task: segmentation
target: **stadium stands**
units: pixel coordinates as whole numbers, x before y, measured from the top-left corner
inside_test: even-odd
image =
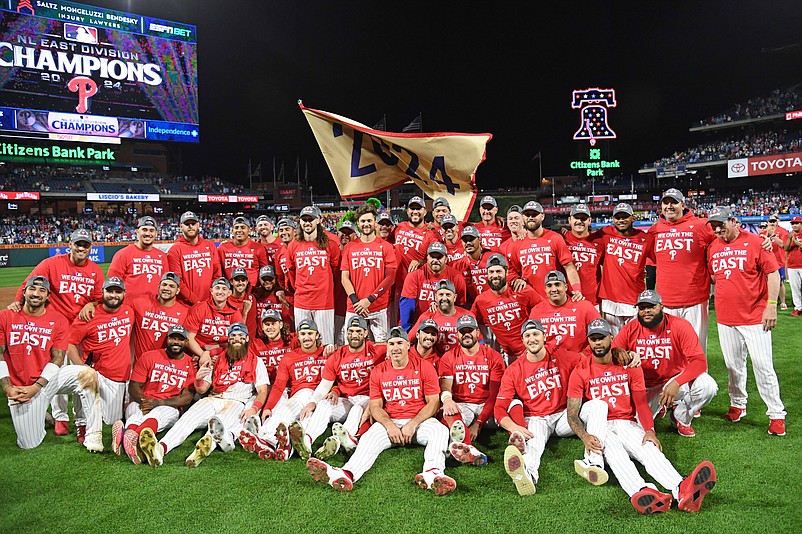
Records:
[[[786,89],[775,89],[767,96],[750,99],[743,103],[739,103],[724,112],[699,121],[695,126],[703,126],[718,125],[741,120],[755,119],[787,112],[802,109],[802,95],[799,85]]]

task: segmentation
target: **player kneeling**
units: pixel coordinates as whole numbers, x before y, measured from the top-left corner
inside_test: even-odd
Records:
[[[161,440],[157,441],[151,428],[141,429],[139,444],[150,465],[155,467],[162,464],[164,455],[184,442],[194,430],[206,427],[208,432],[197,442],[194,452],[186,459],[186,467],[197,467],[218,445],[225,453],[234,449],[234,436],[240,431],[243,421],[257,413],[262,407],[267,396],[269,381],[265,366],[256,355],[248,350],[249,339],[246,324],[237,322],[228,327],[228,346],[213,364],[203,364],[197,373],[195,384],[196,391],[201,395],[209,392],[208,396],[200,400],[187,410]]]
[[[455,480],[443,474],[446,450],[448,445],[448,429],[433,417],[439,406],[439,393],[438,378],[433,366],[420,358],[409,354],[410,345],[406,331],[400,327],[395,327],[390,330],[387,343],[388,359],[373,369],[370,380],[370,412],[375,422],[363,436],[350,459],[342,468],[336,468],[316,458],[309,458],[307,467],[314,480],[328,483],[335,489],[341,491],[351,491],[353,485],[374,463],[382,451],[397,445],[408,445],[414,442],[425,446],[423,472],[416,475],[415,480],[419,487],[432,490],[440,496],[449,493],[456,488]]]
[[[143,456],[139,444],[141,432],[147,428],[155,434],[174,425],[179,418],[179,409],[192,403],[193,393],[189,388],[195,383],[195,371],[191,357],[184,352],[189,334],[182,325],[174,325],[167,332],[166,348],[148,351],[137,358],[128,387],[129,394],[131,401],[127,407],[125,425],[121,419],[112,425],[112,451],[120,456],[123,449],[131,461],[137,465],[143,463]]]
[[[588,339],[593,358],[586,365],[574,370],[570,378],[568,390],[568,419],[571,427],[585,444],[586,452],[601,453],[637,510],[645,515],[669,510],[673,499],[677,499],[679,509],[690,512],[698,512],[704,497],[716,484],[716,471],[711,462],[703,461],[684,480],[665,456],[654,432],[654,421],[647,401],[643,371],[639,368],[625,368],[614,362],[611,348],[613,332],[608,322],[602,319],[597,319],[588,324]],[[594,424],[593,434],[588,433],[579,417],[583,397],[591,402],[605,401],[608,406],[606,425],[597,426],[596,421],[587,421],[588,426]],[[671,494],[659,492],[655,486],[644,481],[631,458],[638,460],[652,477],[664,487],[671,490]]]

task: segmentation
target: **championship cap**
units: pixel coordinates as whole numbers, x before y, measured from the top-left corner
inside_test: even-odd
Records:
[[[480,206],[491,205],[494,207],[498,207],[497,201],[496,201],[494,197],[487,195],[482,198],[480,202]]]
[[[408,334],[401,326],[397,326],[390,329],[388,333],[387,340],[388,341],[395,338],[399,338],[409,342]]]
[[[521,336],[527,331],[532,330],[538,330],[545,334],[545,329],[540,321],[536,319],[529,319],[522,325],[521,330]]]
[[[231,286],[232,287],[230,282],[227,278],[223,277],[216,278],[213,282],[211,287],[218,285],[224,285],[231,290]]]
[[[776,214],[770,214],[768,218],[768,222],[775,222],[779,221],[779,216]]]
[[[426,319],[422,321],[418,329],[420,331],[428,329],[434,329],[435,333],[439,333],[439,326],[435,320],[431,319]]]
[[[674,188],[669,188],[671,189],[666,190],[661,199],[662,200],[667,199],[665,198],[670,198],[674,200],[678,203],[684,202],[685,199],[682,193],[678,189]]]
[[[545,278],[545,283],[554,282],[559,282],[566,283],[566,278],[564,273],[560,271],[555,270],[548,273]]]
[[[507,216],[511,213],[522,213],[522,209],[520,205],[514,204],[509,207],[507,211]]]
[[[719,222],[723,223],[731,219],[733,216],[732,212],[730,208],[726,206],[715,206],[710,210],[708,217],[708,223],[713,222]]]
[[[421,207],[425,207],[425,203],[423,199],[419,196],[414,196],[408,201],[407,206],[408,210],[412,205],[417,205]]]
[[[347,231],[354,233],[356,232],[356,228],[352,222],[348,220],[344,221],[340,224],[339,231],[344,233]]]
[[[281,218],[277,223],[277,228],[288,227],[296,228],[296,224],[292,219],[286,218]]]
[[[181,215],[180,219],[180,223],[183,224],[187,222],[188,221],[194,221],[198,222],[199,220],[198,216],[193,212],[191,211],[186,211]]]
[[[265,308],[261,315],[261,321],[263,322],[267,320],[282,321],[282,317],[279,311],[273,308]]]
[[[274,267],[270,265],[265,265],[260,268],[259,273],[259,278],[262,279],[266,278],[266,277],[275,279],[276,275]]]
[[[379,215],[377,219],[378,224],[382,224],[383,222],[387,222],[391,225],[394,225],[392,218],[389,213],[385,212],[384,212],[380,214]]]
[[[627,203],[622,202],[616,205],[613,212],[613,215],[620,213],[625,213],[630,216],[634,216],[634,212],[631,206]]]
[[[248,274],[246,270],[241,267],[237,267],[232,270],[231,274],[230,279],[233,280],[240,277],[247,278],[248,278]]]
[[[242,322],[235,322],[228,327],[227,334],[229,337],[235,333],[239,333],[243,334],[247,336],[248,332],[247,326]]]
[[[481,237],[479,232],[477,228],[473,226],[467,226],[463,228],[461,235],[462,238],[466,237],[470,237],[476,239]]]
[[[650,290],[645,290],[640,293],[638,297],[637,304],[646,303],[655,305],[662,304],[662,299],[660,295],[656,291]]]
[[[587,333],[587,338],[594,334],[600,334],[604,336],[612,336],[612,330],[608,322],[603,319],[599,318],[595,319],[588,324]]]
[[[238,216],[233,219],[232,225],[243,224],[249,227],[251,227],[251,223],[249,219],[243,216]]]
[[[590,217],[591,213],[587,205],[583,204],[577,204],[571,207],[570,216],[575,216],[579,214],[584,214]]]
[[[102,289],[106,289],[114,287],[119,288],[125,291],[125,285],[122,279],[118,277],[111,277],[106,279],[102,285]]]
[[[308,216],[314,218],[319,218],[320,214],[318,209],[314,206],[305,206],[301,211],[299,217]]]
[[[367,320],[364,316],[357,315],[352,316],[347,325],[346,328],[359,328],[364,330],[368,330],[368,325]]]
[[[456,324],[456,328],[458,332],[463,328],[467,328],[478,329],[478,324],[476,318],[472,315],[466,314],[459,317]]]
[[[493,253],[488,259],[487,263],[487,267],[496,266],[500,266],[508,269],[508,264],[505,257],[499,253]]]
[[[164,274],[161,278],[160,282],[167,280],[174,282],[177,286],[180,286],[180,278],[178,274],[172,271],[164,273]]]
[[[761,221],[758,226],[760,228],[767,228],[768,224],[769,223],[765,221]]]
[[[72,232],[70,236],[70,242],[76,243],[81,241],[85,242],[92,243],[92,239],[90,233],[86,229],[80,228]]]
[[[32,287],[44,287],[49,293],[51,289],[49,281],[46,277],[42,276],[33,276],[28,279],[25,284],[25,288]]]
[[[437,282],[435,288],[435,292],[443,289],[448,290],[456,294],[455,284],[449,279],[442,279]]]
[[[181,335],[184,339],[188,339],[188,335],[187,331],[184,326],[178,324],[174,324],[176,325],[171,326],[167,333],[168,339],[172,335]]]
[[[453,226],[457,226],[458,222],[455,216],[450,214],[447,214],[442,217],[441,224],[442,227],[445,227],[447,224]]]
[[[312,331],[319,332],[318,327],[315,321],[311,319],[304,319],[298,324],[297,329],[298,332],[306,330],[307,331]]]
[[[150,216],[143,216],[138,220],[137,227],[138,228],[149,226],[156,228],[158,228],[157,224],[154,218]]]
[[[450,205],[447,199],[443,197],[437,197],[434,201],[432,206],[434,207],[432,208],[442,207],[446,207],[450,209]]]
[[[790,221],[792,224],[795,223],[802,223],[802,217],[798,216],[794,216]]]
[[[521,210],[521,213],[524,214],[527,212],[534,211],[538,213],[544,213],[544,209],[540,203],[536,201],[530,201],[525,204]]]
[[[261,215],[256,219],[255,223],[258,225],[261,222],[265,222],[272,223],[271,218],[266,215]]]
[[[439,254],[444,257],[447,253],[447,250],[444,244],[439,241],[437,241],[430,244],[427,250],[427,255],[435,254]]]

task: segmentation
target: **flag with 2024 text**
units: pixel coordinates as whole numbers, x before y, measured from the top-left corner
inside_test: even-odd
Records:
[[[411,180],[430,198],[445,197],[450,203],[452,214],[459,220],[467,220],[476,197],[475,171],[485,158],[486,143],[492,138],[492,134],[445,133],[394,133],[377,130],[342,116],[305,107],[299,100],[299,105],[311,128],[342,197],[347,198],[362,197],[380,193]]]

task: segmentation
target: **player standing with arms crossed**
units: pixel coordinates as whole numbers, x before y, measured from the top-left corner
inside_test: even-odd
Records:
[[[162,275],[168,270],[168,259],[166,254],[154,246],[154,242],[157,235],[157,224],[154,218],[150,216],[144,216],[138,220],[136,234],[136,242],[125,247],[114,254],[107,274],[108,277],[117,277],[122,279],[131,295],[150,295],[156,292],[161,280]]]
[[[768,434],[780,436],[786,435],[785,422],[786,412],[780,396],[779,382],[773,366],[771,330],[776,326],[779,283],[778,265],[773,253],[763,248],[761,238],[743,230],[729,208],[717,205],[709,213],[708,222],[717,238],[708,248],[708,268],[715,285],[715,308],[720,342],[729,377],[729,390],[731,405],[725,419],[738,423],[746,414],[747,350],[751,358],[758,390],[768,409],[767,414],[770,419]]]
[[[193,211],[187,211],[180,216],[180,226],[182,234],[176,240],[167,253],[169,270],[178,274],[182,282],[179,295],[179,300],[190,307],[206,300],[211,296],[211,289],[214,280],[219,278],[222,274],[219,257],[214,242],[204,239],[201,235],[201,226],[199,217]]]
[[[785,242],[784,247],[787,252],[787,260],[788,278],[791,288],[793,305],[794,309],[789,316],[796,317],[802,316],[802,217],[796,215],[791,220],[792,231]]]

